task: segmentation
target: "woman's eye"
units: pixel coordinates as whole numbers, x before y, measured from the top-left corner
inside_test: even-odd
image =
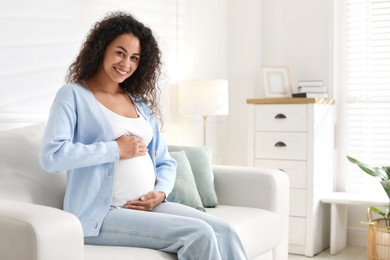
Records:
[[[124,55],[124,53],[119,51],[118,50],[117,55],[123,57]]]
[[[139,61],[139,57],[137,56],[133,56],[132,55],[131,60],[135,61]]]

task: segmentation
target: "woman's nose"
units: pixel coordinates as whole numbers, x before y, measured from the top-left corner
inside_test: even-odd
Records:
[[[120,65],[128,67],[132,66],[131,65],[131,61],[128,59],[123,59],[120,63]]]

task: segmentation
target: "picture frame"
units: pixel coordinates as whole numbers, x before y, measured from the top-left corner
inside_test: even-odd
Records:
[[[290,82],[289,68],[286,66],[263,66],[262,68],[264,95],[265,98],[286,97],[292,97],[292,94]]]

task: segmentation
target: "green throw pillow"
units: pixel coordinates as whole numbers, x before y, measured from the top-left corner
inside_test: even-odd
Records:
[[[172,191],[169,195],[167,199],[168,201],[180,203],[197,209],[203,211],[205,211],[200,197],[198,192],[193,174],[191,168],[190,164],[184,151],[180,151],[176,152],[170,152],[170,155],[176,160],[177,164],[177,171],[175,183],[174,187]]]
[[[217,207],[218,201],[214,185],[214,177],[212,167],[212,149],[209,147],[178,146],[171,145],[167,147],[170,152],[179,151],[183,151],[185,152],[191,167],[195,180],[196,186],[204,207],[209,208]]]

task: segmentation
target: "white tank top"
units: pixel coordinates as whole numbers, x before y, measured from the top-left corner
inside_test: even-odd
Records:
[[[155,172],[152,160],[148,154],[145,155],[124,160],[119,160],[116,164],[113,189],[113,193],[112,206],[121,207],[129,200],[138,200],[140,196],[154,190],[155,180]],[[114,138],[116,139],[124,135],[134,135],[141,139],[147,147],[153,136],[153,131],[150,125],[141,114],[138,118],[128,118],[115,113],[104,106],[100,104],[107,118],[111,125],[114,134]]]

